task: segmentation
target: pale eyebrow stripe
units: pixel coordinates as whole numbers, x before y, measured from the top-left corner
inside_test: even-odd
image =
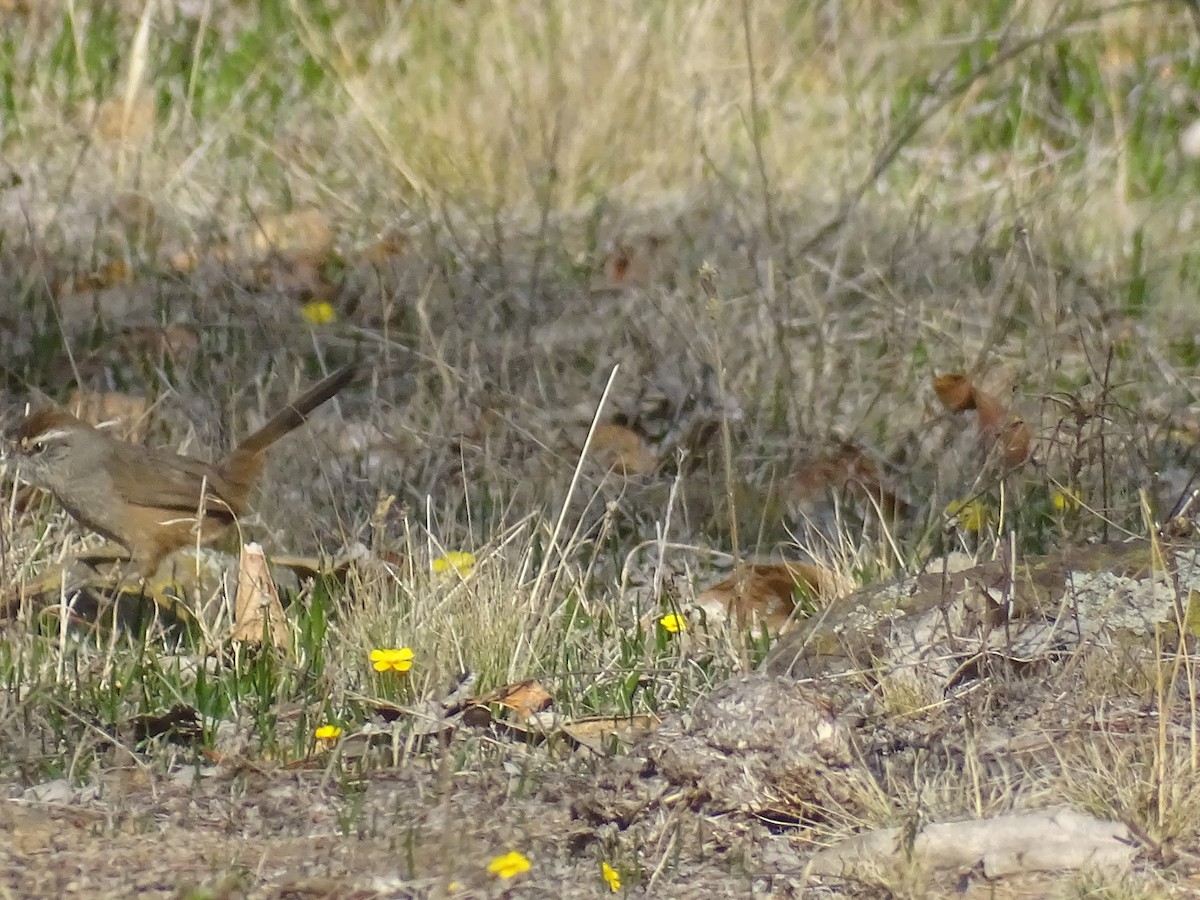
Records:
[[[44,432],[39,435],[35,436],[37,441],[52,441],[62,439],[70,436],[71,431],[63,429],[55,429],[50,431]],[[30,437],[25,440],[28,442],[32,440]]]

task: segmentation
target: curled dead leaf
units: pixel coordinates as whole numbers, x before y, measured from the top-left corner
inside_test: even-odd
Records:
[[[974,389],[969,379],[961,374],[949,374],[934,377],[933,384],[934,390],[940,401],[950,412],[957,413],[975,409],[975,396]]]
[[[996,434],[996,443],[1001,449],[1003,459],[1007,467],[1014,468],[1024,463],[1030,456],[1032,441],[1031,431],[1026,423],[1018,418],[1011,421]]]
[[[816,565],[798,562],[786,562],[774,564],[743,564],[728,577],[705,590],[697,597],[696,606],[704,609],[710,622],[721,622],[733,617],[740,627],[759,633],[765,628],[767,633],[777,636],[789,626],[795,607],[795,593],[798,587],[818,597],[830,597],[836,589],[833,574]]]
[[[1032,434],[1027,424],[1018,416],[1013,415],[1001,401],[992,395],[977,389],[967,376],[960,374],[935,376],[933,383],[935,393],[949,412],[956,414],[975,410],[981,435],[989,452],[997,452],[1007,467],[1014,468],[1025,462],[1029,457],[1032,446]]]
[[[287,621],[274,580],[271,575],[261,545],[252,542],[243,546],[239,561],[235,607],[235,623],[232,635],[234,641],[256,645],[268,640],[276,648],[286,650],[290,645],[290,635]]]
[[[494,703],[513,711],[518,721],[524,721],[533,715],[545,709],[553,703],[552,697],[537,679],[528,679],[522,681],[505,685],[485,695],[471,699],[469,705],[484,706]]]
[[[265,213],[257,216],[251,229],[244,229],[229,240],[202,247],[188,247],[176,249],[166,254],[165,261],[170,268],[182,273],[192,273],[203,263],[244,267],[237,276],[255,288],[279,287],[283,292],[303,295],[306,299],[323,298],[329,290],[324,268],[334,255],[334,232],[328,216],[315,206],[285,213]]]
[[[801,503],[811,503],[822,500],[828,491],[839,492],[846,491],[868,502],[877,503],[884,517],[892,517],[902,514],[907,505],[897,492],[886,480],[877,464],[861,450],[847,442],[836,452],[811,460],[795,472],[789,480],[786,493],[789,499]]]

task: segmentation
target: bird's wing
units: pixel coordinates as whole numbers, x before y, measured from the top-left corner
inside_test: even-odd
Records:
[[[136,452],[126,452],[124,448],[117,448],[110,458],[113,481],[121,484],[123,497],[132,505],[195,514],[202,504],[209,515],[232,518],[242,510],[228,490],[223,478],[209,465],[199,460],[144,448],[136,448]]]

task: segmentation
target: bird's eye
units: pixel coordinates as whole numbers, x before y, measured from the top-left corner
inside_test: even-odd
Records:
[[[32,454],[40,454],[46,449],[46,442],[42,440],[38,440],[33,443],[31,447]]]

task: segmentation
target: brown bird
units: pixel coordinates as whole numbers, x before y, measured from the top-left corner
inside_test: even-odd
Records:
[[[217,464],[121,441],[54,406],[30,413],[10,434],[7,461],[19,479],[52,494],[73,517],[87,527],[124,546],[143,579],[153,576],[164,557],[183,546],[213,542],[246,511],[250,494],[262,472],[268,447],[305,422],[307,415],[343,389],[357,375],[356,363],[334,372],[288,404]]]

